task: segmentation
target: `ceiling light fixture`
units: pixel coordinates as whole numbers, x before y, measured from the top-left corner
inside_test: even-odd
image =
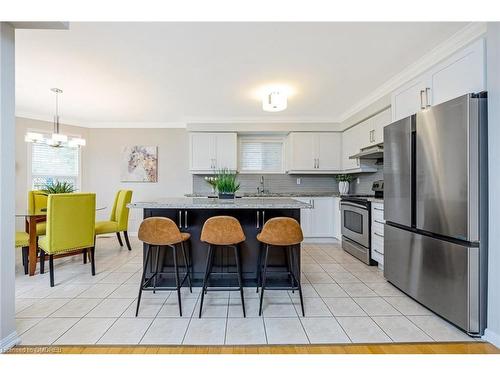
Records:
[[[58,88],[52,88],[51,91],[55,93],[56,97],[55,103],[55,107],[54,124],[53,132],[50,138],[46,138],[43,133],[31,132],[27,132],[25,136],[25,141],[31,143],[39,143],[44,142],[48,145],[54,147],[61,147],[65,146],[72,147],[78,147],[86,145],[86,140],[82,138],[78,137],[74,137],[68,140],[68,136],[60,133],[60,129],[58,109],[59,108],[58,99],[58,95],[64,92]]]
[[[272,89],[263,96],[262,103],[262,107],[264,111],[271,112],[277,112],[285,110],[287,107],[287,96],[284,92],[274,89]]]

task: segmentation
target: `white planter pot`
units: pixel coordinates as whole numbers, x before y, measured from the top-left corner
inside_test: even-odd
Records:
[[[345,181],[340,181],[339,184],[339,193],[342,195],[344,195],[348,193],[349,191],[349,182]]]

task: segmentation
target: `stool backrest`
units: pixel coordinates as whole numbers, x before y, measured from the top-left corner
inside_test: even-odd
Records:
[[[265,223],[261,232],[258,238],[260,241],[270,245],[283,246],[290,246],[298,244],[303,241],[303,234],[299,223],[295,219],[287,217],[276,217],[269,220]]]
[[[138,236],[139,240],[151,245],[170,245],[182,242],[182,237],[178,227],[173,220],[163,217],[150,217],[143,220],[139,227]]]
[[[203,226],[201,234],[201,241],[211,244],[224,246],[225,245],[233,245],[245,241],[245,236],[240,223],[236,218],[229,216],[215,216],[206,220]]]

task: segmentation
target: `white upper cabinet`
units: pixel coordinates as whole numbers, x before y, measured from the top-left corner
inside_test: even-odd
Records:
[[[389,125],[392,121],[392,116],[391,107],[385,110],[372,117],[371,120],[372,129],[371,144],[376,144],[383,143],[384,139],[383,138],[383,131],[385,126]]]
[[[233,170],[237,170],[237,137],[236,133],[212,133],[194,132],[189,134],[190,158],[190,171],[193,173],[213,173],[216,169],[227,168]]]
[[[287,144],[288,162],[287,169],[289,173],[299,172],[302,173],[329,173],[327,172],[338,173],[341,169],[341,133],[320,133],[298,132],[291,132],[288,137]]]
[[[401,119],[433,105],[436,105],[462,95],[469,93],[476,93],[486,89],[485,76],[485,40],[481,38],[448,58],[401,87],[392,94],[393,121]]]

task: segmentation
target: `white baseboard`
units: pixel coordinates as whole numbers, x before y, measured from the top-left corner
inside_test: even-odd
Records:
[[[334,237],[305,237],[303,242],[306,244],[309,243],[340,243],[339,239],[338,239]]]
[[[485,329],[485,334],[481,338],[489,342],[494,345],[498,348],[500,348],[500,335],[497,333],[490,330],[492,329]]]
[[[16,331],[15,331],[0,341],[0,353],[4,353],[6,352],[13,347],[21,342],[21,340]]]

